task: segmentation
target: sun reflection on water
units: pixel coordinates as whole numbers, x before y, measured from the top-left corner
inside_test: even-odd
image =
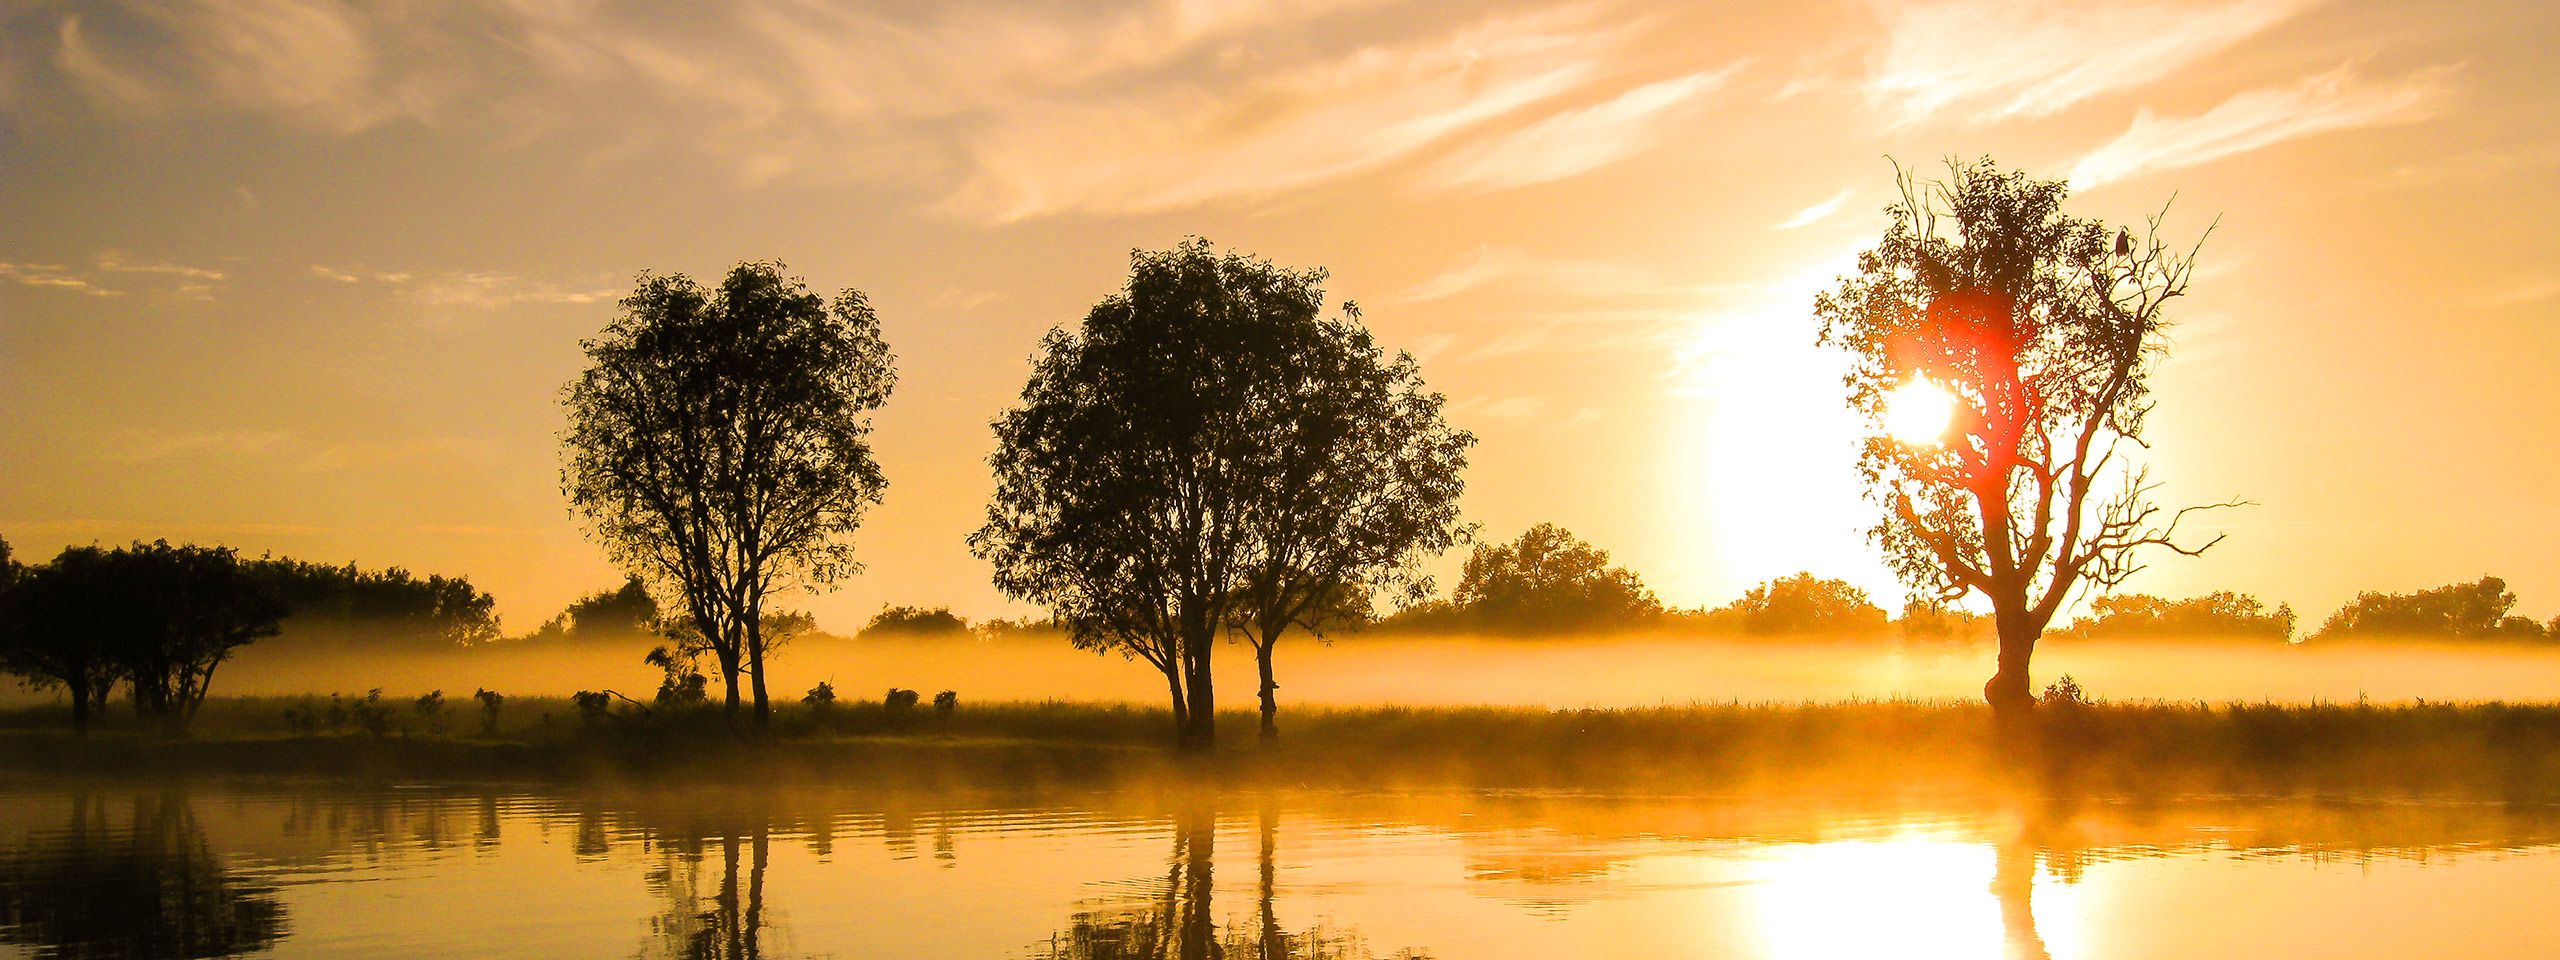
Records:
[[[1880,957],[1946,960],[2076,958],[2076,890],[2047,878],[2037,878],[2033,852],[1922,835],[1910,835],[1881,840],[1821,842],[1778,851],[1762,866],[1754,909],[1768,960],[1863,960]]]

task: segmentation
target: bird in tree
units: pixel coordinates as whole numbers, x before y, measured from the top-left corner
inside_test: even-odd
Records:
[[[564,493],[621,567],[664,588],[720,667],[730,716],[739,712],[742,674],[751,685],[754,723],[761,728],[771,716],[763,663],[776,638],[767,634],[766,600],[787,587],[825,585],[858,571],[850,542],[867,508],[878,501],[886,481],[869,447],[870,412],[884,404],[895,383],[894,364],[871,306],[855,289],[823,300],[776,263],[742,263],[712,290],[682,275],[642,275],[604,335],[583,344],[591,366],[566,388]]]
[[[1815,300],[1820,342],[1840,346],[1851,358],[1847,402],[1868,424],[1857,467],[1885,515],[1871,533],[1902,580],[1947,602],[1978,592],[1991,605],[1999,639],[1998,665],[1984,695],[2003,721],[2027,717],[2034,703],[2028,673],[2035,642],[2077,587],[2113,588],[2135,572],[2144,547],[2198,555],[2222,537],[2189,546],[2174,539],[2181,518],[2225,503],[2164,511],[2149,500],[2158,487],[2137,462],[2152,398],[2149,377],[2166,352],[2167,304],[2187,291],[2198,245],[2179,252],[2161,241],[2159,215],[2140,237],[2062,211],[2067,186],[2001,170],[1986,161],[1951,164],[1945,183],[1900,173],[1901,195],[1880,244],[1858,256],[1858,272]],[[1920,427],[1895,409],[1935,406],[1949,415]]]

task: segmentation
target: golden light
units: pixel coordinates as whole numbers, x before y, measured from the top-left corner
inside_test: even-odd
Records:
[[[1996,851],[1992,845],[1921,835],[1888,839],[1821,842],[1787,850],[1760,868],[1755,893],[1759,940],[1769,960],[1860,960],[1877,957],[1953,960],[2025,956],[2071,956],[2079,954],[2083,913],[2074,889],[2055,883],[2034,883],[2032,906],[2023,901],[2005,906],[1993,890]]]
[[[1891,436],[1906,443],[1929,443],[1941,439],[1951,423],[1955,405],[1953,399],[1940,388],[1926,380],[1916,377],[1889,395],[1886,408],[1885,425]]]

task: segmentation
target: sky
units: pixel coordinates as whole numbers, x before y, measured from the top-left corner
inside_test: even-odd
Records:
[[[2196,527],[2229,538],[2199,559],[2160,556],[2125,588],[2176,596],[2234,588],[2319,618],[2362,589],[2406,591],[2498,574],[2538,618],[2560,613],[2560,375],[2560,5],[2524,2],[1499,2],[838,3],[820,0],[677,4],[536,0],[18,0],[0,12],[0,535],[33,560],[69,544],[159,538],[471,577],[519,633],[618,578],[559,496],[561,391],[641,270],[715,277],[740,260],[778,259],[822,292],[857,287],[875,303],[901,375],[874,437],[890,485],[856,541],[867,570],[828,594],[787,599],[846,631],[888,602],[1018,616],[962,541],[984,518],[992,419],[1018,395],[1038,340],[1123,284],[1130,254],[1195,235],[1293,267],[1323,267],[1387,347],[1413,352],[1455,424],[1478,434],[1464,507],[1490,540],[1551,520],[1608,550],[1675,606],[1715,605],[1795,570],[1852,580],[1892,607],[1904,594],[1873,556],[1836,353],[1816,345],[1811,302],[1880,237],[1897,170],[1977,157],[2073,186],[2070,212],[2204,242],[2190,295],[2177,302],[2148,441],[2163,503],[2251,500]]]

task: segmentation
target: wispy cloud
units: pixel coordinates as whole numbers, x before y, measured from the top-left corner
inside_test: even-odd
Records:
[[[2238,94],[2203,114],[2186,118],[2162,118],[2145,109],[2123,135],[2079,161],[2069,178],[2073,185],[2083,189],[2156,171],[2191,166],[2307,136],[2334,131],[2425,120],[2449,87],[2449,68],[2427,69],[2397,82],[2378,84],[2360,82],[2345,66],[2287,86],[2256,89]]]
[[[273,117],[316,135],[346,135],[392,123],[416,123],[518,146],[549,141],[625,160],[670,146],[711,154],[746,184],[787,179],[892,182],[948,216],[993,222],[1074,212],[1113,215],[1264,198],[1382,169],[1563,102],[1619,90],[1620,97],[1534,122],[1444,168],[1447,182],[1482,189],[1568,176],[1624,156],[1719,78],[1675,57],[1637,58],[1638,22],[1588,2],[1494,12],[1402,6],[1392,18],[1372,16],[1381,0],[1248,3],[1162,0],[1108,6],[1033,6],[964,0],[899,9],[795,0],[753,0],[648,13],[626,5],[498,0],[356,6],[333,0],[99,0],[76,11],[39,11],[30,18],[59,18],[49,66],[96,107],[145,115],[231,112]],[[1680,78],[1627,89],[1632,77]]]
[[[1640,86],[1593,106],[1561,112],[1501,135],[1474,143],[1428,167],[1416,177],[1417,185],[1427,189],[1470,191],[1510,188],[1564,179],[1613,163],[1656,142],[1663,127],[1687,114],[1703,96],[1723,86],[1741,65]]]
[[[315,277],[342,284],[378,284],[390,288],[398,298],[426,307],[494,310],[521,304],[585,304],[614,301],[619,293],[598,279],[579,281],[549,280],[496,271],[386,272],[358,266],[340,268],[316,263],[309,268]]]
[[[1827,218],[1838,211],[1851,194],[1851,190],[1845,189],[1828,199],[1808,206],[1787,220],[1774,226],[1775,230],[1789,230],[1811,225]]]
[[[313,440],[288,431],[269,429],[230,429],[193,431],[126,430],[113,441],[111,456],[125,464],[140,465],[199,459],[219,460],[228,464],[257,463],[289,473],[327,473],[376,468],[414,469],[418,465],[444,462],[485,451],[485,443],[468,438],[443,436],[397,439],[359,439]]]
[[[2312,6],[2314,0],[2238,0],[2234,2],[2082,2],[2067,0],[1946,0],[1882,6],[1887,44],[1872,62],[1865,89],[1869,101],[1892,110],[1900,122],[1913,122],[1945,110],[1960,109],[1975,119],[2049,115],[2088,99],[2150,84],[2259,34]]]
[[[168,294],[187,299],[209,299],[217,285],[227,278],[223,271],[158,261],[131,261],[115,250],[98,254],[88,264],[0,263],[0,278],[27,286],[59,288],[102,297],[122,296],[135,291]]]

